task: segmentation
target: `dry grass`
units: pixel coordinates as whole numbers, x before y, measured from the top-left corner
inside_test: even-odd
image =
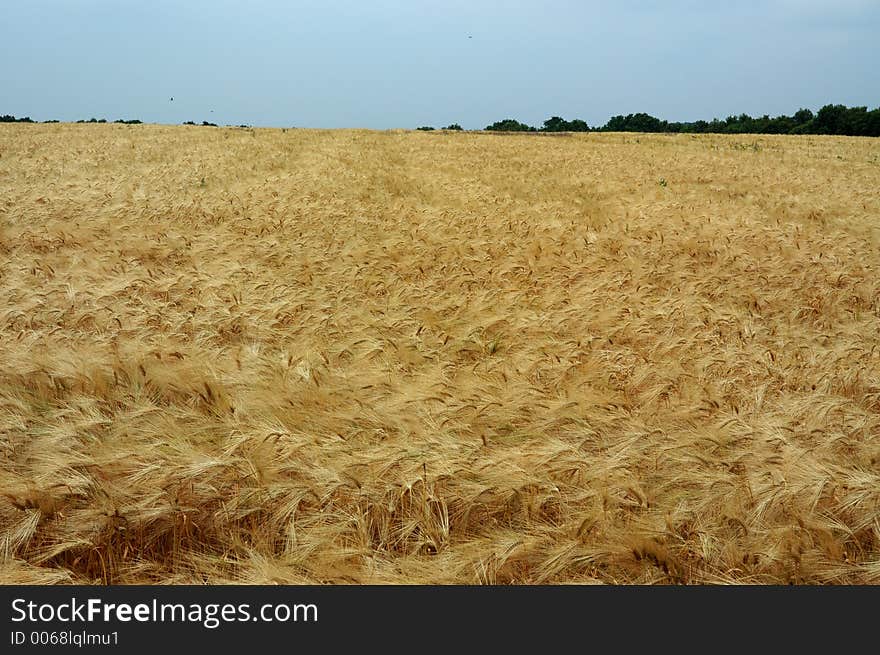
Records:
[[[592,135],[563,138],[396,132],[214,129],[148,126],[1,125],[0,144],[0,583],[308,583],[880,583],[880,141],[848,138]]]

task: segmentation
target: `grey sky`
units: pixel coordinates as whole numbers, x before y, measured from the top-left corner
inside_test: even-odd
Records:
[[[880,98],[880,0],[748,0],[735,3],[688,0],[594,2],[582,1],[379,0],[246,1],[214,0],[29,0],[5,3],[0,24],[0,112],[45,119],[138,118],[147,122],[178,123],[188,120],[264,126],[407,128],[456,122],[471,130],[509,116],[538,126],[551,115],[584,119],[591,125],[602,125],[612,115],[644,111],[669,120],[693,120],[742,113],[775,115],[832,103],[878,107]]]

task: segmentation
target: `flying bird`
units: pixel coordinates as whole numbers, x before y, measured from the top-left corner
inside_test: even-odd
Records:
[[[173,101],[175,99],[172,97],[171,96],[170,101]]]

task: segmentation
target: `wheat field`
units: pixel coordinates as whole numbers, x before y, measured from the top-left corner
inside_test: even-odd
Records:
[[[815,584],[880,584],[880,141],[856,138],[592,134],[562,136],[60,124],[0,127],[0,583],[112,583]]]

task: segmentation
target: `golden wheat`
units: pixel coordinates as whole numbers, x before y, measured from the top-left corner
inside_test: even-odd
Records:
[[[880,583],[880,141],[850,138],[591,134],[561,137],[395,132],[278,130],[62,124],[0,127],[0,583],[54,583]]]

